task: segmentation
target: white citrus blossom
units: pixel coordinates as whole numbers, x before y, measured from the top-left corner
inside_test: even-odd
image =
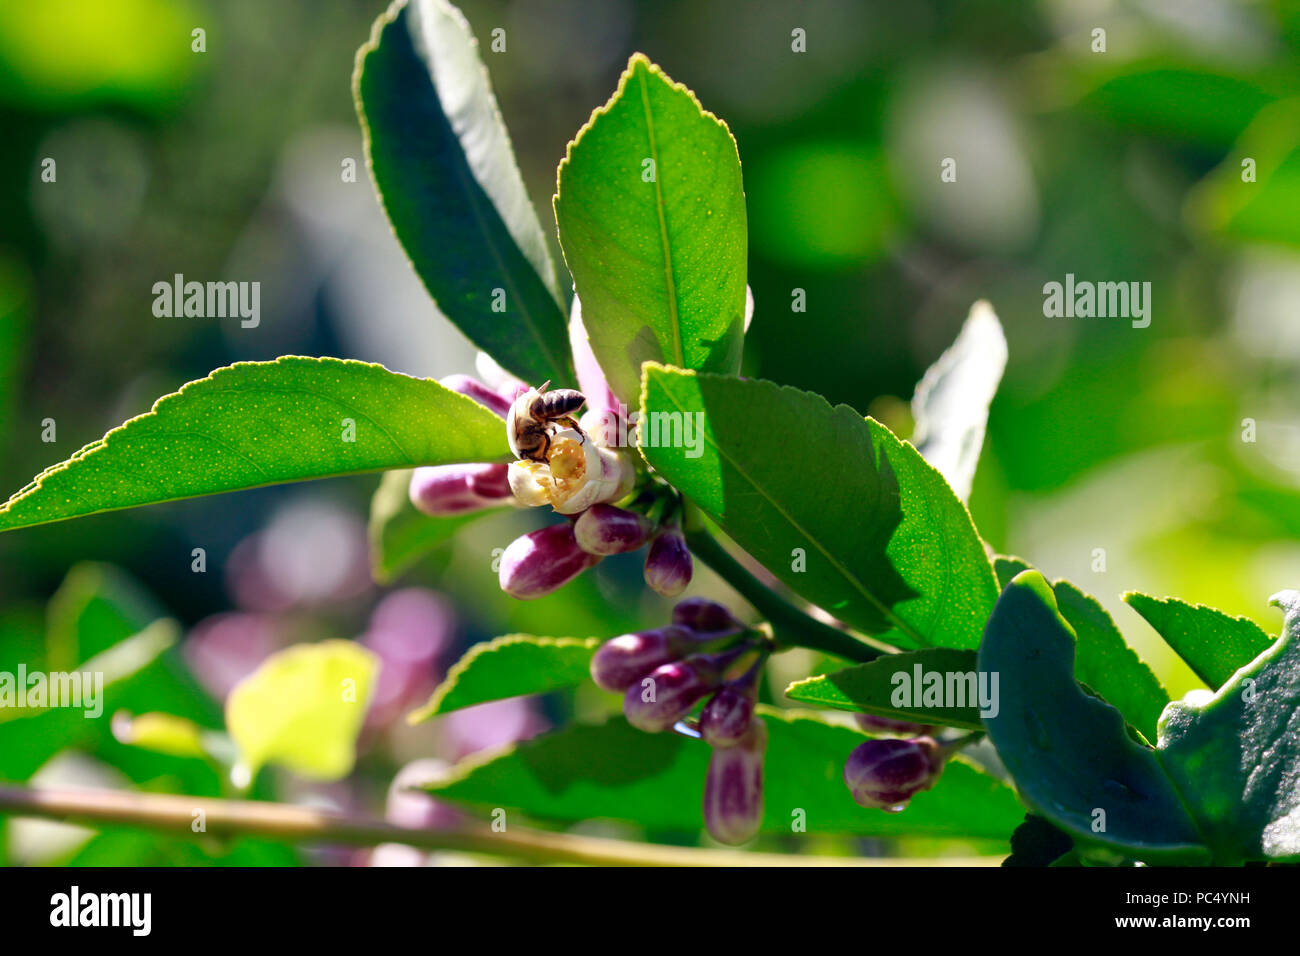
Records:
[[[634,461],[628,451],[602,447],[576,429],[566,428],[552,436],[546,463],[524,460],[512,462],[509,468],[509,484],[518,501],[527,506],[550,504],[560,514],[577,514],[598,503],[615,501],[627,495],[635,484],[636,476]]]

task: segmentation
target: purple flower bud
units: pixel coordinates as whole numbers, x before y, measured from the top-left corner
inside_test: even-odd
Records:
[[[449,516],[507,504],[512,500],[508,477],[508,465],[502,464],[464,464],[420,467],[415,469],[412,475],[409,491],[410,500],[417,509],[430,516]]]
[[[674,607],[672,618],[674,624],[702,633],[712,634],[739,631],[744,627],[723,604],[702,597],[691,597],[680,602]]]
[[[884,738],[868,740],[854,749],[845,764],[844,779],[855,801],[863,807],[883,809],[892,812],[901,811],[914,794],[930,788],[936,782],[943,766],[938,744],[928,736],[911,739]]]
[[[644,545],[654,530],[654,524],[643,516],[605,503],[598,503],[587,509],[575,523],[575,535],[580,547],[591,554],[604,555],[618,554],[636,550]]]
[[[900,737],[909,737],[932,734],[937,728],[931,725],[924,725],[867,713],[854,713],[854,717],[859,726],[865,731],[874,735],[886,735]]]
[[[767,742],[767,732],[762,720],[754,720],[743,739],[737,746],[714,750],[709,763],[704,792],[703,812],[706,825],[713,838],[724,844],[738,845],[749,840],[758,832],[763,816],[763,760]]]
[[[462,374],[453,374],[440,379],[440,384],[449,389],[471,398],[500,416],[504,419],[509,411],[511,402],[498,392],[471,376]]]
[[[665,597],[674,597],[682,592],[689,584],[693,573],[693,562],[685,541],[681,534],[674,530],[666,530],[658,535],[651,544],[644,568],[644,578],[648,586]]]
[[[578,548],[571,523],[566,522],[531,532],[514,540],[501,556],[499,570],[500,585],[507,594],[525,600],[539,598],[557,589],[602,559]]]
[[[720,676],[718,669],[705,659],[693,658],[682,661],[673,661],[662,665],[628,687],[624,701],[624,714],[632,725],[647,732],[659,732],[665,730],[690,711],[697,701],[707,694],[716,686]]]
[[[592,657],[590,669],[594,682],[603,689],[616,693],[624,693],[635,683],[660,666],[675,660],[693,643],[691,635],[681,627],[669,627],[619,636],[605,642]]]
[[[700,716],[699,729],[704,740],[711,746],[717,748],[726,748],[738,745],[745,737],[753,720],[756,702],[754,694],[744,689],[729,685],[722,688],[705,706]]]

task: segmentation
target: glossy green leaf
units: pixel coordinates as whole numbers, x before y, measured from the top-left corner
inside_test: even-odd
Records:
[[[562,248],[581,300],[589,340],[615,394],[629,405],[637,400],[643,361],[654,361],[709,371],[732,372],[739,370],[746,296],[747,244],[746,208],[736,144],[725,124],[701,108],[693,94],[639,54],[631,59],[614,95],[579,132],[559,168],[555,210]]]
[[[1238,670],[1267,650],[1274,640],[1249,618],[1231,616],[1215,608],[1204,605],[1186,603],[1176,598],[1157,598],[1138,592],[1126,592],[1122,598],[1140,614],[1210,688],[1218,688]]]
[[[565,822],[596,818],[632,821],[651,829],[697,832],[703,828],[701,802],[710,749],[706,744],[670,733],[644,734],[617,717],[601,725],[576,725],[462,763],[446,778],[428,787],[437,796],[485,808],[507,807],[537,818]],[[916,795],[901,814],[860,808],[852,799],[842,780],[843,764],[853,748],[867,738],[853,730],[827,723],[814,716],[762,709],[770,735],[764,771],[765,807],[762,831],[788,835],[801,810],[809,833],[829,833],[1006,838],[1022,819],[1023,810],[1008,787],[960,759],[950,763],[934,789]]]
[[[589,661],[602,639],[553,638],[524,635],[509,635],[475,645],[451,668],[426,705],[408,716],[408,722],[416,723],[437,715],[491,701],[517,696],[543,693],[575,685],[589,679]]]
[[[912,402],[915,429],[911,440],[921,455],[943,475],[960,499],[966,501],[969,497],[984,440],[990,405],[997,391],[1008,357],[1006,339],[996,315],[989,303],[981,300],[974,304],[956,340],[928,370],[916,389]]]
[[[368,528],[372,576],[379,584],[388,584],[451,538],[464,525],[491,512],[485,510],[458,515],[437,517],[426,515],[412,505],[408,494],[412,470],[405,469],[386,472],[371,500]]]
[[[1002,593],[990,619],[979,652],[979,670],[999,673],[1002,696],[998,715],[983,719],[991,740],[1028,807],[1071,836],[1081,848],[1093,847],[1154,862],[1204,862],[1209,855],[1176,790],[1164,773],[1154,751],[1130,740],[1119,710],[1083,692],[1074,679],[1075,633],[1060,613],[1052,590],[1040,573],[1030,570],[1017,575]]]
[[[137,506],[287,482],[430,464],[482,461],[509,456],[502,419],[475,402],[434,382],[391,372],[377,365],[348,360],[286,356],[272,362],[240,363],[220,369],[158,400],[150,412],[132,419],[42,473],[0,508],[0,531]]]
[[[440,309],[470,339],[510,371],[532,384],[573,382],[564,309],[544,234],[524,187],[509,138],[468,23],[457,9],[443,0],[398,0],[376,22],[369,42],[358,51],[354,88],[370,169],[384,209],[415,270]]]
[[[1119,710],[1126,720],[1149,741],[1154,741],[1157,723],[1164,708],[1169,702],[1169,695],[1149,667],[1127,643],[1110,616],[1097,600],[1066,581],[1057,580],[1052,585],[1059,612],[1073,629],[1077,639],[1077,650],[1074,668],[1075,679],[1090,688]]]
[[[762,381],[687,372],[651,365],[646,370],[638,439],[643,455],[661,475],[686,494],[731,537],[791,589],[853,626],[904,649],[931,646],[975,648],[997,596],[993,570],[967,511],[938,472],[885,427],[843,405],[834,408],[818,395]]]
[[[370,651],[350,641],[330,640],[318,643],[294,645],[267,658],[258,668],[233,688],[226,702],[226,724],[251,779],[264,764],[275,763],[314,779],[335,780],[350,772],[355,759],[355,743],[365,716],[380,660]]]
[[[935,648],[891,655],[829,674],[809,678],[791,684],[784,693],[791,699],[815,706],[863,712],[923,724],[935,724],[978,730],[983,728],[979,714],[978,691],[968,697],[969,685],[954,675],[975,674],[977,667],[975,651]],[[927,685],[926,675],[941,674],[941,683],[930,682],[931,690],[938,694],[950,683],[960,697],[938,697],[932,706],[924,706],[924,691]],[[944,707],[944,699],[953,702]]]
[[[1300,862],[1300,606],[1300,591],[1283,591],[1270,600],[1286,612],[1282,636],[1247,665],[1236,672],[1211,698],[1201,701],[1182,700],[1170,706],[1161,720],[1159,735],[1160,760],[1198,820],[1213,849],[1216,863],[1229,864],[1252,860]]]

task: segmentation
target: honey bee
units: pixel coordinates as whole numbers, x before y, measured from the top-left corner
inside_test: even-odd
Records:
[[[577,422],[571,415],[586,402],[582,393],[572,389],[560,389],[547,393],[548,381],[538,388],[529,390],[514,400],[507,417],[507,431],[510,448],[517,458],[546,463],[554,426],[561,425],[573,428],[582,434]]]

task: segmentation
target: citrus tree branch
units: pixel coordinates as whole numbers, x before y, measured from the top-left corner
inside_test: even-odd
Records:
[[[290,843],[342,844],[368,846],[394,842],[429,850],[448,850],[483,854],[534,863],[567,863],[607,866],[797,866],[998,865],[1000,857],[956,857],[925,860],[847,857],[823,857],[672,847],[527,829],[511,825],[499,833],[479,823],[452,828],[406,828],[378,820],[357,818],[310,807],[266,802],[197,798],[173,795],[119,791],[0,787],[0,813],[96,825],[121,825],[147,828],[181,835],[262,836]],[[204,829],[195,832],[200,820]]]

